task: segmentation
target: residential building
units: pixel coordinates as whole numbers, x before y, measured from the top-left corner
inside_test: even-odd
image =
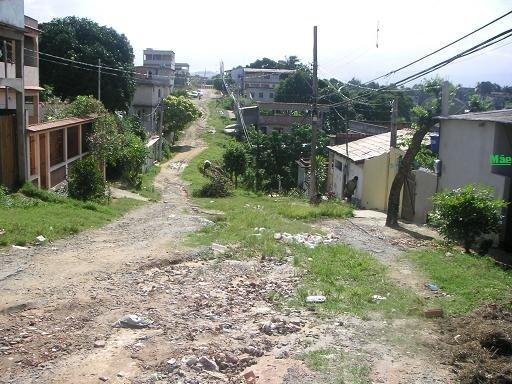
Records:
[[[279,69],[263,69],[238,67],[225,72],[231,78],[243,96],[250,98],[256,101],[267,102],[274,102],[275,90],[279,82],[287,76],[295,72],[295,70]]]
[[[190,77],[189,64],[187,63],[175,63],[175,72],[174,87],[177,89],[184,89],[189,87],[190,85]]]
[[[0,184],[12,188],[28,178],[26,131],[26,123],[37,123],[39,119],[39,90],[38,49],[38,21],[24,15],[24,5],[23,0],[2,0],[0,4],[0,43],[2,41],[0,63]]]
[[[387,132],[377,135],[371,136],[340,145],[334,146],[328,146],[328,150],[333,154],[329,156],[330,162],[328,168],[332,182],[332,191],[338,198],[344,198],[343,189],[347,182],[355,176],[358,176],[358,183],[352,201],[360,207],[369,209],[386,210],[390,187],[398,169],[399,162],[404,153],[401,149],[390,147],[391,134]],[[402,129],[396,136],[401,137],[406,133]]]
[[[143,66],[134,67],[137,73],[136,80],[136,88],[131,107],[131,112],[139,117],[146,130],[150,132],[157,132],[157,123],[156,108],[162,99],[168,96],[174,90],[175,68],[175,55],[173,51],[169,50],[156,50],[149,48],[144,50]]]
[[[512,109],[507,109],[484,112],[480,112],[440,117],[440,136],[439,157],[441,164],[437,190],[451,190],[471,183],[475,183],[489,186],[493,188],[495,196],[508,202],[512,202],[511,178],[512,174],[512,160],[508,163],[495,165],[492,164],[492,156],[502,156],[506,159],[512,157]],[[505,219],[501,240],[508,249],[512,249],[512,204],[504,211]]]

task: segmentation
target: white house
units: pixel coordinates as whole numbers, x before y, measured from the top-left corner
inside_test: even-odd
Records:
[[[495,196],[508,202],[512,202],[512,190],[510,180],[512,173],[512,160],[510,165],[491,165],[492,157],[503,155],[503,158],[512,157],[512,109],[491,111],[440,117],[440,137],[439,158],[441,162],[441,172],[438,183],[438,190],[451,190],[472,183],[482,184],[492,187],[495,192]],[[504,213],[506,217],[504,229],[501,239],[508,248],[512,248],[512,205]]]

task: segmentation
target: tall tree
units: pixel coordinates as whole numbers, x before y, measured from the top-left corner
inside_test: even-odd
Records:
[[[82,62],[97,65],[99,58],[104,66],[126,70],[126,72],[104,70],[101,80],[101,100],[108,110],[128,110],[134,92],[133,65],[134,56],[132,47],[124,34],[120,34],[113,29],[105,26],[101,26],[95,22],[86,18],[67,17],[54,19],[47,23],[40,24],[41,32],[39,46],[41,52]],[[48,57],[41,55],[40,70],[41,83],[53,87],[53,93],[59,97],[73,99],[79,95],[97,95],[97,68],[66,62],[60,65],[47,61]],[[53,61],[61,60],[49,58]]]
[[[313,96],[311,77],[308,73],[301,71],[297,71],[280,82],[276,88],[275,101],[282,102],[286,102],[307,103],[312,101],[312,94]]]
[[[249,64],[247,67],[251,68],[264,69],[272,69],[279,68],[279,66],[277,62],[271,59],[264,57],[264,58],[256,60],[255,62]]]
[[[439,79],[426,80],[422,85],[422,91],[429,93],[434,97],[428,99],[423,107],[415,107],[412,111],[416,121],[415,122],[416,129],[411,139],[410,144],[405,153],[399,167],[391,186],[388,199],[388,208],[386,222],[386,226],[393,227],[398,227],[398,222],[400,199],[400,194],[406,178],[412,167],[413,161],[421,148],[421,144],[426,134],[434,124],[434,117],[441,113],[441,85]]]

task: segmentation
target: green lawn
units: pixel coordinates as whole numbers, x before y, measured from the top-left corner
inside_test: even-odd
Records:
[[[0,246],[13,244],[22,245],[33,243],[36,236],[42,235],[49,240],[54,240],[90,228],[99,227],[119,217],[131,209],[140,206],[142,202],[129,199],[123,199],[115,200],[106,205],[89,202],[84,202],[62,197],[47,191],[37,191],[32,193],[30,198],[20,193],[3,197],[0,201],[0,229],[4,232],[0,236]]]
[[[485,303],[502,303],[512,309],[512,271],[504,271],[489,258],[476,255],[470,255],[460,252],[452,251],[453,256],[447,256],[444,250],[424,250],[412,252],[408,255],[433,282],[438,285],[441,291],[450,296],[440,296],[431,300],[431,306],[441,306],[446,313],[452,315],[464,314]]]

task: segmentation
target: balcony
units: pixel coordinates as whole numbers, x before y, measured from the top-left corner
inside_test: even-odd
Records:
[[[25,87],[39,87],[39,67],[24,66],[24,83]],[[7,63],[7,78],[11,79],[15,79],[15,64],[11,63]],[[0,78],[6,78],[5,73],[4,65],[3,61],[0,65]]]

